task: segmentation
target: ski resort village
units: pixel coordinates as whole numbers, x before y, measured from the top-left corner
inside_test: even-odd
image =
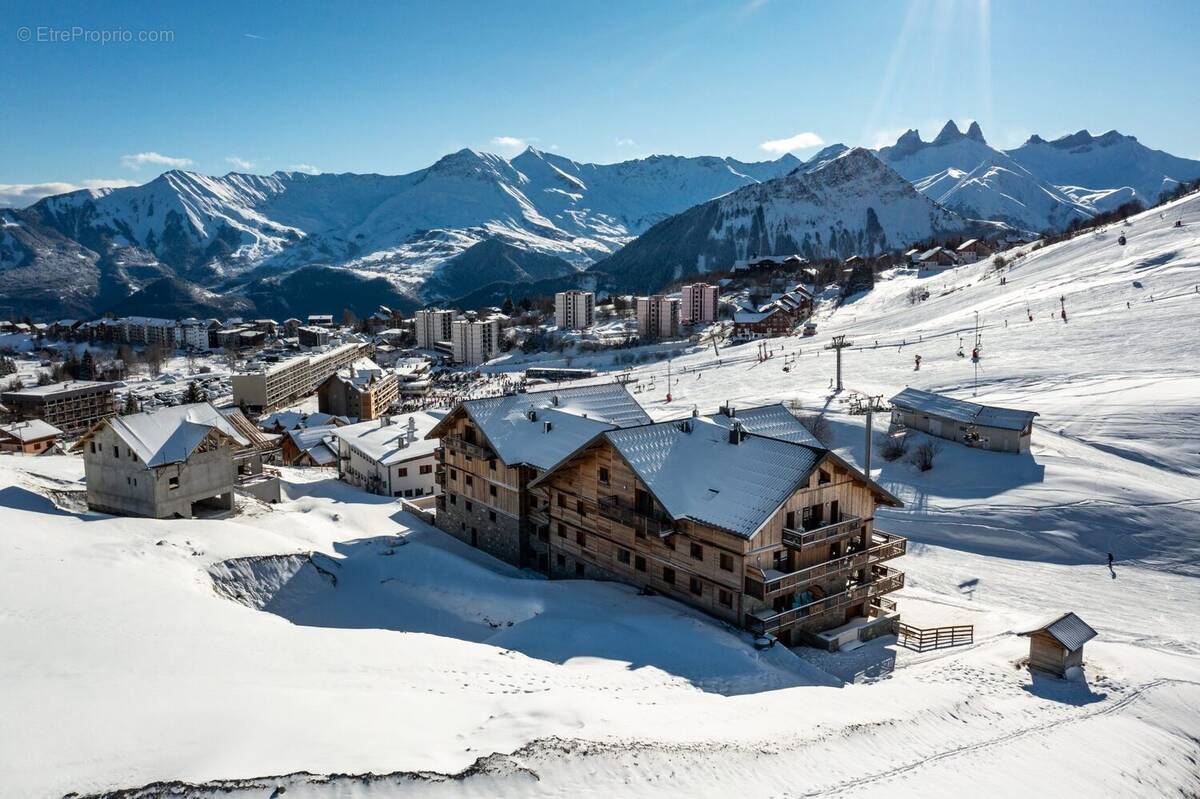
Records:
[[[1170,0],[1134,7],[1107,0],[902,0],[850,3],[725,0],[586,3],[321,3],[83,4],[10,1],[0,20],[0,64],[6,77],[0,140],[0,799],[732,799],[1033,799],[1200,799],[1200,48],[1200,3]]]
[[[2,438],[4,740],[0,782],[6,795],[254,796],[498,795],[744,791],[792,795],[954,794],[966,778],[985,795],[1025,795],[1047,784],[1070,785],[1069,795],[1189,795],[1196,791],[1200,695],[1200,451],[1197,446],[1200,194],[1186,190],[1161,205],[1042,238],[1009,235],[817,264],[799,255],[750,256],[711,276],[643,297],[575,290],[495,308],[327,313],[283,320],[120,317],[7,323]]]

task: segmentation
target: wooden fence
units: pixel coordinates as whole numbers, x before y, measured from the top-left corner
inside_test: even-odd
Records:
[[[946,647],[973,644],[973,625],[946,626],[934,628],[920,628],[900,623],[898,630],[898,644],[914,651],[921,652]]]

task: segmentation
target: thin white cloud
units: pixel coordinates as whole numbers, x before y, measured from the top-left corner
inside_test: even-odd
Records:
[[[780,154],[791,152],[797,150],[809,149],[821,146],[826,142],[815,132],[803,132],[787,138],[766,141],[760,144],[761,149],[768,152]]]
[[[539,139],[513,136],[496,136],[491,139],[491,145],[497,149],[501,155],[510,157],[518,154],[523,151]]]
[[[321,173],[321,171],[318,167],[304,163],[297,164],[294,164],[287,167],[288,171],[298,172],[315,175]]]
[[[0,184],[0,207],[22,208],[33,204],[45,197],[86,189],[115,188],[139,185],[136,181],[121,179],[97,179],[83,181],[79,183],[59,182],[50,182],[34,184]]]
[[[615,145],[618,147],[636,147],[637,145],[635,141],[631,138],[625,137],[620,137],[615,140]]]
[[[168,156],[152,151],[121,156],[121,163],[124,167],[136,170],[147,164],[157,166],[162,166],[174,168],[182,168],[192,165],[193,161],[188,158]]]
[[[243,36],[250,39],[257,40],[264,40],[265,37],[256,34],[248,33],[244,33]]]
[[[237,156],[228,156],[225,160],[234,167],[241,170],[250,170],[255,166],[254,162],[248,160]]]

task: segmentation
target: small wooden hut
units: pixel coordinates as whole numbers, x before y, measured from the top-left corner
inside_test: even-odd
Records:
[[[1069,612],[1038,628],[1019,634],[1030,638],[1030,667],[1062,677],[1069,668],[1082,666],[1083,645],[1096,636],[1097,632],[1073,612]]]

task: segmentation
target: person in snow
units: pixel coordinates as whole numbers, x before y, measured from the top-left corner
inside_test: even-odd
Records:
[[[915,362],[914,371],[919,371],[921,362],[921,357],[918,353],[915,357]]]

